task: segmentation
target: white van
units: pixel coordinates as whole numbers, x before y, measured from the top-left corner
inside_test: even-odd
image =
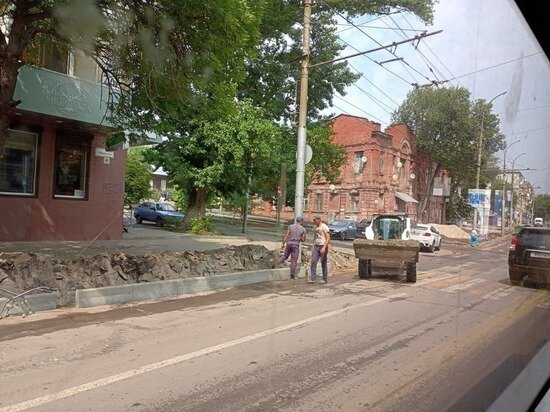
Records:
[[[543,218],[538,217],[534,219],[534,226],[542,227],[543,225]]]

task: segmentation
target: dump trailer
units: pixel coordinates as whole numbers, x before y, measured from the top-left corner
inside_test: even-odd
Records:
[[[416,265],[418,261],[420,246],[418,240],[411,240],[411,220],[405,216],[399,215],[376,215],[365,232],[366,239],[357,239],[353,242],[355,255],[358,259],[358,274],[361,279],[371,278],[375,274],[384,274],[401,275],[405,272],[407,282],[416,283]]]

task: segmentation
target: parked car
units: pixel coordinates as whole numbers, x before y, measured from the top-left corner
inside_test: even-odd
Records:
[[[355,239],[356,235],[357,227],[357,222],[353,220],[337,220],[332,222],[328,225],[330,232],[331,238],[344,240],[347,239]]]
[[[412,225],[411,230],[411,239],[418,240],[420,244],[421,248],[427,249],[428,251],[432,253],[437,250],[439,251],[441,248],[441,236],[437,230],[432,225],[426,224],[418,224],[420,223]]]
[[[542,227],[543,225],[543,218],[537,217],[534,220],[534,226],[538,227]]]
[[[165,218],[168,217],[183,220],[184,214],[174,208],[170,203],[162,202],[144,202],[135,208],[134,215],[137,223],[139,224],[145,221],[155,222],[158,227],[163,226]]]
[[[550,228],[528,227],[520,230],[512,239],[509,250],[508,263],[510,281],[514,285],[521,285],[523,280],[528,279],[538,284],[546,287],[550,287]]]
[[[357,223],[357,228],[355,238],[366,238],[366,236],[365,232],[367,227],[371,225],[371,220],[364,219]]]

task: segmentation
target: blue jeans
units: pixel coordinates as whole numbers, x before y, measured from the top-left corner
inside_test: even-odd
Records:
[[[311,281],[315,282],[317,277],[316,270],[319,259],[321,259],[321,264],[323,281],[328,281],[328,246],[325,250],[325,253],[322,254],[321,251],[322,246],[315,245],[312,251],[311,265],[310,269],[310,273]]]
[[[283,255],[279,257],[277,263],[279,264],[288,259],[289,255],[291,256],[290,271],[290,275],[293,279],[296,275],[296,269],[299,253],[300,247],[299,243],[287,242]]]

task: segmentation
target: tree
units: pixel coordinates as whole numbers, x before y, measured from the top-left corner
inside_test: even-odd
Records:
[[[477,146],[483,116],[483,153],[482,170],[485,170],[488,163],[493,157],[494,153],[505,147],[504,137],[499,131],[499,118],[491,113],[492,105],[483,100],[471,101],[469,91],[461,86],[457,88],[421,88],[411,91],[405,100],[392,116],[394,122],[407,124],[414,130],[417,140],[417,150],[430,156],[434,163],[430,168],[426,193],[422,194],[419,209],[420,216],[425,211],[429,203],[433,189],[434,179],[442,169],[448,170],[452,178],[452,192],[460,186],[474,186],[477,163]],[[482,181],[485,185],[487,177],[486,172],[482,176]]]
[[[257,54],[247,62],[247,77],[238,89],[240,98],[250,98],[255,104],[264,109],[267,116],[283,125],[287,126],[283,134],[287,148],[291,149],[280,166],[280,171],[271,176],[270,195],[274,194],[277,186],[282,186],[284,199],[289,195],[293,200],[294,184],[291,178],[287,194],[286,188],[287,176],[294,176],[296,141],[297,132],[295,122],[299,108],[297,104],[300,74],[300,58],[302,54],[302,29],[296,23],[303,20],[303,2],[296,0],[267,0],[264,7],[265,11],[260,30],[261,40],[257,47]],[[346,160],[342,149],[333,145],[330,140],[330,132],[325,124],[327,119],[319,115],[322,111],[332,106],[333,97],[335,93],[345,94],[345,89],[359,78],[358,74],[351,71],[347,62],[318,66],[310,70],[308,100],[308,142],[313,149],[314,157],[307,169],[306,181],[311,181],[314,175],[322,174],[333,182],[339,180],[339,168]],[[352,17],[365,14],[387,13],[399,7],[411,11],[425,21],[431,21],[434,2],[430,0],[366,1],[333,0],[325,2],[316,2],[313,8],[310,53],[312,63],[333,60],[345,47],[338,41],[336,16],[344,16]],[[270,189],[266,185],[261,189]],[[267,192],[261,191],[267,196]]]
[[[227,197],[235,192],[244,195],[249,192],[255,176],[267,174],[271,164],[278,164],[281,151],[280,129],[271,121],[262,117],[262,111],[252,106],[249,101],[236,102],[236,111],[227,113],[224,117],[213,121],[194,121],[182,125],[186,131],[168,135],[168,139],[147,153],[147,157],[154,165],[163,167],[173,178],[174,183],[187,194],[188,206],[182,225],[187,228],[192,219],[204,217],[205,209],[209,197],[213,192]]]
[[[125,186],[125,198],[127,203],[132,204],[138,203],[143,200],[148,198],[152,195],[150,187],[151,171],[151,166],[144,160],[143,153],[145,149],[141,148],[130,148],[128,151],[126,167]]]
[[[546,223],[550,220],[550,194],[538,194],[534,199],[533,214],[535,215],[532,217],[542,217]]]
[[[257,16],[260,9],[256,2],[216,0],[209,1],[207,7],[199,0],[176,2],[169,0],[145,0],[137,2],[132,0],[0,0],[0,156],[3,152],[11,115],[18,104],[13,98],[19,66],[34,62],[38,55],[38,44],[47,37],[69,48],[77,48],[96,60],[109,84],[123,90],[132,91],[139,87],[143,93],[136,95],[137,109],[141,109],[140,98],[158,102],[157,93],[168,91],[179,93],[182,101],[192,105],[196,96],[209,97],[195,92],[223,73],[232,82],[236,73],[235,65],[243,66],[247,42],[256,43]],[[150,128],[147,122],[157,114],[152,110],[142,111],[143,125],[139,130]],[[130,105],[127,94],[123,94],[121,103],[126,108]],[[165,81],[154,82],[161,76]],[[178,114],[173,106],[171,114]]]

